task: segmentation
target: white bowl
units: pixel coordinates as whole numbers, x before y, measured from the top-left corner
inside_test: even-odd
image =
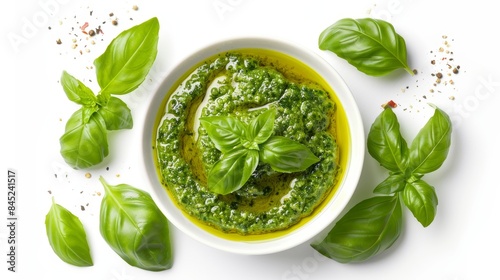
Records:
[[[338,216],[347,204],[357,186],[362,168],[365,148],[363,124],[355,101],[348,87],[332,66],[312,51],[297,45],[273,39],[261,38],[239,38],[216,43],[203,48],[193,54],[179,64],[167,75],[150,100],[147,110],[143,132],[143,141],[142,145],[145,171],[154,190],[151,195],[172,224],[187,235],[205,244],[218,249],[235,253],[253,255],[274,253],[288,249],[310,240],[330,225]],[[173,202],[160,182],[157,174],[152,147],[155,124],[160,108],[166,95],[182,76],[208,58],[220,53],[228,51],[248,48],[272,50],[292,57],[304,63],[317,72],[334,91],[337,99],[343,112],[338,125],[345,125],[349,135],[345,138],[347,149],[340,146],[343,173],[339,180],[336,192],[325,201],[324,207],[310,218],[306,222],[283,235],[270,237],[266,239],[256,238],[259,240],[226,238],[223,234],[215,234],[210,230],[199,226],[192,222],[180,208]]]

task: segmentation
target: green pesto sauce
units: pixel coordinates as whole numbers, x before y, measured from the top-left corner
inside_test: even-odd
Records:
[[[276,68],[263,57],[246,53],[225,53],[199,66],[186,78],[170,96],[166,104],[164,115],[160,122],[157,133],[156,146],[157,157],[162,183],[183,210],[193,217],[224,232],[238,233],[243,235],[268,233],[288,228],[310,214],[328,194],[335,184],[338,167],[338,149],[332,128],[335,106],[328,93],[315,84],[287,74],[283,67]],[[267,164],[260,163],[250,179],[241,189],[228,195],[220,195],[210,192],[206,187],[206,175],[210,169],[219,159],[221,154],[215,147],[198,121],[199,116],[232,115],[246,122],[272,107],[278,109],[274,126],[274,135],[287,137],[306,145],[321,160],[304,171],[290,174],[274,172]]]

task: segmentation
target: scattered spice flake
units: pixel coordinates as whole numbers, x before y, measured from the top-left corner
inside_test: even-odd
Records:
[[[85,211],[85,207],[82,205],[80,206],[81,210],[81,211]]]
[[[444,86],[448,86],[447,91],[451,90],[456,91],[455,84],[456,83],[451,77],[459,73],[460,66],[455,64],[454,52],[450,50],[451,46],[450,42],[454,41],[453,39],[449,40],[447,35],[442,35],[442,39],[446,39],[443,42],[443,46],[440,46],[437,53],[431,49],[430,53],[433,54],[433,58],[431,62],[432,67],[437,68],[430,76],[438,78],[433,83],[434,87]],[[434,93],[434,90],[430,88],[430,92]],[[442,92],[441,90],[437,90],[438,93]]]
[[[88,171],[85,175],[86,178],[91,178],[92,177],[91,173],[88,173]]]
[[[137,5],[133,5],[132,8],[135,12],[136,11],[138,10],[138,6]]]
[[[392,100],[389,101],[381,106],[384,108],[388,108],[386,107],[395,108],[397,107],[397,104]]]
[[[96,33],[99,34],[104,34],[104,32],[102,30],[101,26],[98,26],[98,28],[96,28]],[[105,24],[105,22],[102,23]]]
[[[50,190],[47,191],[49,192],[47,193],[52,194],[52,191]]]
[[[89,25],[88,21],[87,23],[86,21],[80,28],[82,32],[82,33],[87,34],[88,34],[86,30],[85,30]]]
[[[56,41],[56,42],[58,45],[62,44],[62,42],[60,38],[59,37]]]

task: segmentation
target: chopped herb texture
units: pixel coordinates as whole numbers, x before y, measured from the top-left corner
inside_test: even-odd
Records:
[[[328,92],[318,85],[290,78],[280,65],[268,63],[274,60],[274,56],[241,51],[222,53],[200,65],[175,87],[167,100],[157,133],[155,150],[162,182],[183,210],[200,221],[222,231],[244,235],[268,233],[289,228],[311,213],[333,190],[337,180],[338,164],[338,148],[334,132],[335,116],[335,105]]]

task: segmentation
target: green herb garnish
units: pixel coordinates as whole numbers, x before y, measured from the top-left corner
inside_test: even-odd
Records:
[[[131,111],[123,101],[111,95],[121,95],[129,93],[137,88],[145,79],[157,55],[157,50],[159,27],[159,20],[155,17],[141,24],[124,31],[112,40],[103,54],[94,61],[96,76],[100,89],[99,93],[95,95],[90,88],[64,70],[61,79],[61,83],[68,99],[82,106],[79,110],[74,113],[66,123],[65,132],[60,139],[61,154],[66,162],[72,167],[78,169],[87,168],[102,162],[109,152],[107,134],[109,130],[131,129],[133,125]]]
[[[58,204],[56,204],[54,198],[52,198],[52,205],[45,219],[46,231],[49,242],[56,255],[65,262],[77,266],[84,267],[93,265],[92,259],[84,228],[78,217],[77,217],[64,207]]]
[[[239,189],[245,184],[257,167],[260,161],[270,165],[273,170],[284,173],[298,172],[303,171],[320,160],[304,145],[282,136],[273,136],[274,125],[276,114],[276,109],[272,108],[259,115],[247,125],[235,117],[227,116],[200,117],[200,122],[217,149],[222,152],[222,157],[211,169],[208,174],[208,187],[212,192],[220,194],[228,194]]]
[[[107,184],[103,177],[99,178],[105,190],[105,194],[101,202],[100,215],[100,233],[104,239],[108,244],[124,261],[133,266],[152,271],[159,271],[171,268],[173,263],[173,259],[169,233],[169,228],[168,221],[164,215],[159,209],[149,194],[146,192],[126,184],[122,184],[114,186]]]
[[[390,172],[388,178],[375,187],[374,192],[380,195],[362,201],[349,210],[335,225],[323,241],[311,245],[323,255],[342,263],[364,261],[389,248],[398,238],[402,230],[402,212],[401,201],[413,214],[418,221],[425,227],[429,226],[436,216],[438,200],[434,187],[422,180],[423,176],[438,169],[446,159],[451,143],[452,124],[448,115],[435,106],[435,113],[417,135],[409,148],[401,134],[398,120],[391,108],[387,107],[377,118],[373,124],[368,135],[368,153]]]
[[[396,69],[402,68],[412,75],[414,74],[407,64],[407,53],[405,41],[395,30],[392,24],[379,19],[366,18],[357,20],[346,18],[338,21],[324,30],[319,37],[319,48],[322,50],[329,50],[346,60],[360,71],[366,74],[374,76],[381,76],[389,73]]]

